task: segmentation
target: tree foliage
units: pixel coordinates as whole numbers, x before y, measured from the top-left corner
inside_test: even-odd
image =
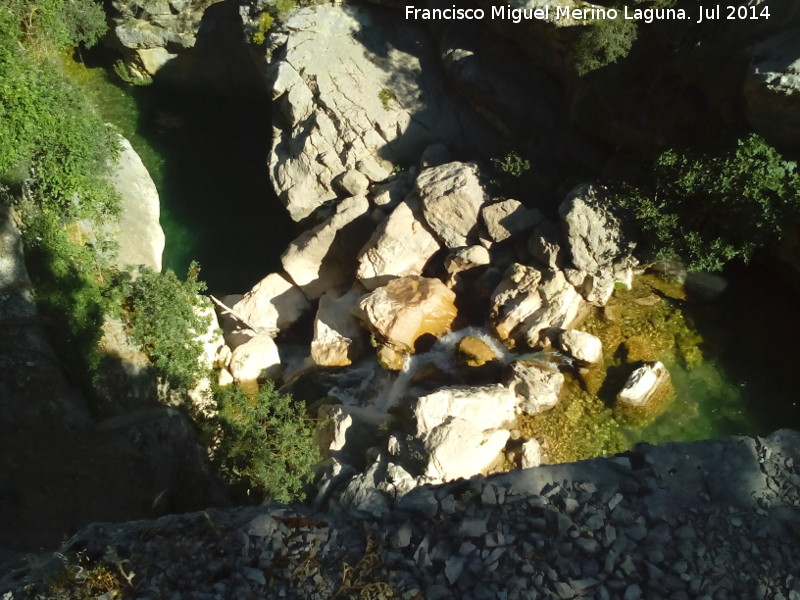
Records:
[[[94,111],[82,90],[64,72],[59,53],[77,43],[94,43],[106,29],[101,6],[90,0],[3,0],[0,5],[0,177],[4,183],[14,186],[25,184],[41,207],[53,211],[64,220],[86,217],[103,218],[118,211],[118,199],[105,178],[111,160],[118,151],[118,142],[115,135]]]
[[[215,450],[213,460],[222,476],[255,502],[269,499],[286,503],[304,498],[303,488],[312,476],[311,468],[320,460],[318,445],[315,440],[315,429],[301,404],[294,402],[291,396],[277,392],[272,382],[267,382],[254,394],[249,395],[238,387],[230,386],[219,389],[216,395],[219,411],[217,419],[219,444]]]
[[[760,137],[754,134],[738,141],[735,149],[720,155],[694,155],[671,150],[663,153],[655,163],[651,190],[636,190],[623,196],[622,203],[632,211],[641,228],[650,237],[659,258],[679,256],[694,270],[720,270],[730,259],[739,258],[747,262],[758,248],[771,247],[782,238],[783,228],[788,218],[800,215],[800,180],[795,163],[786,160]]]
[[[203,304],[199,295],[205,288],[205,284],[198,280],[199,268],[196,263],[192,263],[185,281],[181,281],[171,269],[161,274],[150,269],[142,269],[136,279],[124,274],[116,284],[116,294],[121,297],[122,313],[132,338],[148,356],[159,374],[175,389],[192,388],[204,373],[199,360],[203,347],[196,337],[205,332],[206,324],[201,315]]]

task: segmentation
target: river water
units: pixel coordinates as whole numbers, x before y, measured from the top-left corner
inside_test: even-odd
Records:
[[[75,62],[70,68],[91,94],[103,117],[128,138],[148,169],[159,191],[161,202],[161,223],[166,235],[166,245],[163,265],[184,277],[191,260],[201,264],[201,277],[215,295],[245,292],[267,274],[280,269],[280,254],[295,234],[295,227],[270,186],[267,163],[271,139],[270,105],[266,98],[227,98],[203,96],[150,86],[138,87],[117,83],[114,76],[98,65],[89,69]]]

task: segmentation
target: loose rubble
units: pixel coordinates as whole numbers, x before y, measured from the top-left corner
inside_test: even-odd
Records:
[[[41,556],[34,564],[13,569],[0,581],[5,600],[34,598],[46,588],[47,575],[82,556],[128,577],[135,597],[219,599],[224,598],[294,598],[309,600],[342,597],[416,599],[634,599],[638,598],[693,599],[749,598],[767,600],[800,599],[800,433],[784,430],[765,438],[739,438],[657,446],[641,445],[627,455],[570,464],[534,468],[398,492],[400,485],[381,488],[367,505],[384,509],[364,512],[334,512],[276,505],[204,512],[126,524],[94,524],[77,534],[57,554]]]

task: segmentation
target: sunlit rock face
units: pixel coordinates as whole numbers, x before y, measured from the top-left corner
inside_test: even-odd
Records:
[[[274,188],[294,220],[301,220],[342,193],[338,184],[346,173],[349,180],[365,181],[352,172],[356,171],[373,183],[388,178],[394,164],[414,163],[429,144],[444,141],[451,147],[488,146],[491,136],[487,126],[475,118],[446,89],[439,70],[437,53],[425,30],[399,18],[395,12],[368,6],[322,5],[296,11],[267,40],[267,74],[276,106],[275,131],[269,167]]]

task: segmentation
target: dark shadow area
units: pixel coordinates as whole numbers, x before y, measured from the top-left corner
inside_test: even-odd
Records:
[[[683,310],[703,337],[702,349],[705,355],[713,360],[731,383],[740,389],[748,413],[753,419],[749,431],[742,433],[762,435],[779,428],[800,428],[800,404],[796,389],[796,374],[800,336],[800,299],[790,283],[781,274],[762,263],[754,266],[735,265],[725,272],[729,282],[728,288],[718,300],[705,303],[687,303]]]

